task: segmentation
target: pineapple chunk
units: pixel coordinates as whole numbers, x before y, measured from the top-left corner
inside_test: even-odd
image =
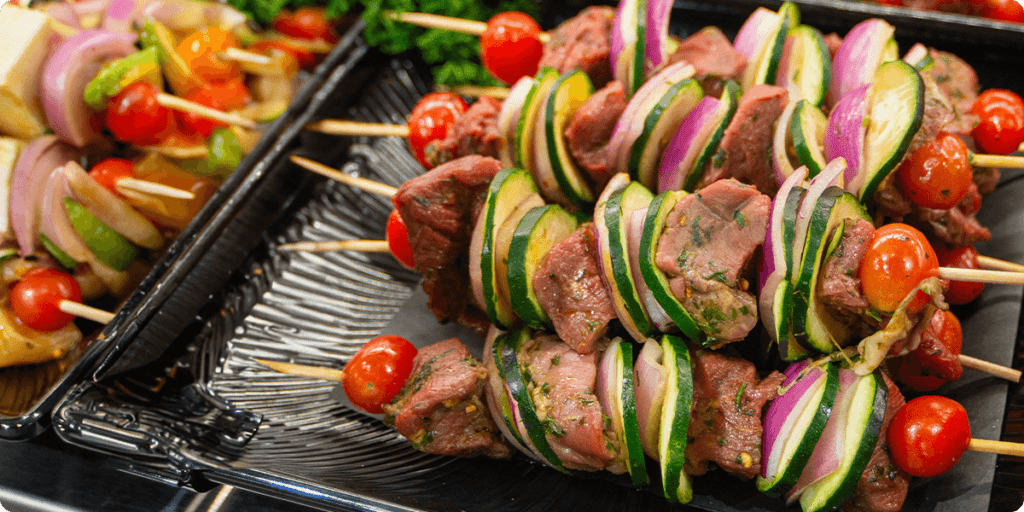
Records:
[[[0,137],[0,240],[12,238],[9,213],[10,206],[11,184],[13,173],[20,152],[26,144],[21,140],[8,137]]]

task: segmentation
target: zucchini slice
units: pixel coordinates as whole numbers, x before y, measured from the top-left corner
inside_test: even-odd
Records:
[[[673,84],[647,112],[641,112],[644,117],[642,132],[631,147],[628,163],[628,167],[631,177],[650,189],[656,189],[660,160],[670,139],[676,132],[686,116],[693,110],[703,97],[703,91],[696,80],[686,79]]]
[[[859,185],[856,196],[865,201],[871,199],[883,179],[889,175],[903,159],[912,141],[922,124],[924,109],[924,85],[916,70],[910,65],[900,60],[892,60],[881,65],[875,76],[871,101],[869,119],[864,142],[864,163],[862,170],[863,176],[858,176]]]
[[[529,390],[528,381],[524,376],[518,357],[518,352],[523,344],[529,339],[530,331],[526,327],[509,332],[505,340],[501,356],[503,376],[511,398],[515,403],[518,414],[526,430],[526,437],[543,461],[559,471],[569,473],[547,441],[545,427],[539,418]]]
[[[537,188],[529,174],[520,169],[511,168],[500,171],[491,182],[481,218],[483,225],[481,247],[478,261],[474,250],[470,254],[470,265],[479,265],[481,279],[483,306],[491,322],[500,328],[505,329],[512,325],[516,318],[507,295],[502,293],[505,285],[505,278],[501,271],[501,253],[499,242],[499,234],[503,225],[515,213],[519,205],[538,192]]]
[[[564,133],[564,127],[569,119],[576,111],[593,93],[593,86],[587,74],[579,70],[574,70],[563,75],[555,82],[547,98],[543,118],[539,119],[535,135],[536,153],[538,160],[538,166],[542,165],[539,161],[546,155],[554,177],[554,182],[538,181],[539,186],[545,196],[552,199],[561,196],[571,204],[593,203],[595,197],[584,175],[577,167],[567,148]]]
[[[785,58],[786,64],[782,70],[782,76],[778,77],[777,83],[789,90],[791,101],[806,100],[816,107],[820,107],[828,93],[831,74],[831,55],[820,31],[808,25],[798,25],[790,31],[787,43],[788,52]]]
[[[726,84],[719,100],[719,106],[710,125],[711,132],[706,141],[696,155],[687,173],[681,189],[693,192],[703,177],[708,163],[717,151],[725,131],[735,114],[738,106],[738,101],[740,94],[740,86],[735,82],[730,80]]]
[[[502,333],[492,326],[488,335],[483,354],[483,363],[488,372],[488,392],[495,403],[488,405],[498,411],[496,422],[508,441],[524,454],[531,454],[532,450],[527,448],[528,444],[523,438],[519,430],[512,408],[505,383],[505,374],[501,356],[505,346],[507,335]],[[501,421],[497,421],[500,417]]]
[[[684,335],[695,341],[702,340],[702,333],[691,316],[671,291],[668,277],[657,267],[655,262],[658,244],[665,227],[666,219],[679,200],[688,195],[686,191],[670,191],[656,196],[650,203],[643,226],[643,231],[639,249],[639,263],[641,277],[655,300]]]
[[[783,360],[792,361],[802,359],[810,354],[809,350],[793,336],[791,332],[793,308],[793,280],[799,269],[799,262],[795,261],[795,243],[788,243],[783,245],[787,267],[784,277],[780,283],[775,295],[773,305],[775,313],[775,326],[770,326],[775,329],[776,339],[779,340],[780,356]],[[785,199],[782,230],[783,240],[794,240],[796,233],[797,216],[801,202],[807,191],[802,187],[794,187]]]
[[[646,462],[640,436],[634,393],[633,372],[633,343],[616,338],[618,342],[613,342],[602,356],[601,367],[598,378],[597,391],[603,407],[620,442],[620,450],[624,456],[633,486],[647,485],[650,479],[646,467]],[[602,374],[608,378],[607,382],[601,382]]]
[[[808,171],[808,179],[812,178],[822,171],[827,163],[824,153],[824,146],[825,134],[828,123],[827,118],[821,110],[806,100],[801,100],[795,107],[790,126],[792,141],[798,163],[807,167]]]
[[[795,26],[799,17],[799,13],[795,5],[786,1],[779,9],[776,20],[767,32],[752,57],[749,61],[742,77],[742,87],[745,91],[758,84],[774,84],[785,45],[785,41],[791,26]]]
[[[831,353],[848,341],[851,335],[846,327],[818,304],[817,296],[818,290],[817,282],[826,251],[837,232],[841,235],[843,222],[848,219],[858,219],[871,220],[864,207],[852,194],[833,186],[825,190],[814,206],[808,224],[800,269],[793,282],[792,335],[798,340],[804,341],[820,353]]]
[[[533,84],[526,96],[515,131],[515,150],[514,158],[517,165],[533,174],[534,142],[534,127],[538,116],[543,106],[543,101],[550,89],[558,79],[557,71],[549,67],[545,67],[538,71]]]
[[[507,282],[513,310],[526,324],[536,329],[542,329],[550,324],[550,319],[539,303],[532,283],[538,269],[554,245],[562,241],[576,230],[579,223],[577,218],[558,205],[551,204],[530,210],[517,225],[509,247],[508,260]]]
[[[690,353],[688,347],[681,338],[670,335],[663,335],[660,342],[664,353],[663,363],[668,372],[666,392],[662,409],[660,435],[658,449],[661,467],[664,496],[669,502],[686,504],[691,501],[693,493],[690,477],[683,471],[686,459],[685,452],[688,441],[688,430],[693,399],[693,377]]]
[[[648,206],[653,197],[649,190],[637,182],[630,182],[628,175],[620,173],[613,177],[606,187],[595,209],[594,216],[595,226],[597,230],[598,254],[604,282],[608,288],[618,317],[629,333],[638,341],[643,342],[654,328],[639,296],[635,282],[638,277],[633,275],[629,259],[628,242],[629,219],[634,211]]]

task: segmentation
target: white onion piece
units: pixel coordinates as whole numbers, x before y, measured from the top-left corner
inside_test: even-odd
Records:
[[[815,482],[835,472],[843,462],[846,424],[849,416],[850,401],[854,398],[856,389],[855,384],[859,377],[853,370],[839,369],[839,386],[832,411],[820,438],[801,475],[792,490],[786,495],[788,504],[793,504],[808,487]]]
[[[671,190],[682,190],[685,181],[698,156],[698,152],[705,144],[715,126],[709,121],[715,117],[721,102],[718,98],[708,96],[703,98],[697,105],[686,117],[667,146],[659,171],[659,193]]]
[[[509,94],[503,102],[497,121],[498,132],[504,142],[500,150],[500,159],[505,167],[515,167],[514,150],[515,131],[519,121],[525,100],[534,82],[532,77],[524,76],[517,81],[510,90]]]
[[[48,124],[60,139],[77,147],[84,147],[97,134],[90,121],[93,113],[83,98],[83,93],[87,84],[95,75],[102,63],[108,60],[122,58],[135,52],[134,43],[138,36],[132,34],[122,34],[100,30],[91,30],[75,35],[60,45],[47,61],[42,76],[43,91],[42,98]]]
[[[662,332],[671,332],[675,326],[673,321],[657,301],[644,280],[639,261],[640,247],[643,234],[644,221],[649,208],[645,207],[634,211],[629,220],[627,235],[627,249],[632,275],[636,277],[635,281],[637,292],[641,299],[642,305],[653,323]]]
[[[777,21],[779,14],[764,7],[758,7],[747,19],[741,27],[734,41],[734,49],[739,53],[744,55],[747,59],[749,64],[753,58],[760,44],[767,39],[769,33],[772,29]]]
[[[841,98],[829,115],[824,144],[824,156],[829,162],[842,156],[848,164],[844,177],[846,188],[856,194],[863,181],[862,171],[864,156],[864,144],[867,126],[864,120],[870,110],[870,92],[871,88],[870,84],[854,89]]]
[[[661,414],[669,375],[663,365],[663,350],[658,342],[650,341],[644,344],[635,365],[634,376],[635,404],[642,445],[645,453],[655,460],[660,460],[658,445],[660,438],[660,430]]]
[[[844,39],[833,61],[829,95],[834,103],[850,91],[874,81],[874,77],[884,58],[886,48],[894,34],[895,28],[884,20],[873,18],[862,22],[852,28]]]
[[[790,366],[785,372],[786,379],[781,387],[786,391],[770,403],[765,415],[763,431],[762,452],[766,455],[763,459],[761,476],[765,478],[774,477],[780,463],[781,454],[793,425],[807,407],[809,399],[814,396],[827,374],[818,367],[810,369],[803,377],[799,376],[810,363],[807,359]]]
[[[69,161],[78,159],[80,155],[76,149],[59,141],[55,135],[44,135],[33,140],[20,153],[11,181],[10,215],[12,228],[15,234],[22,256],[27,256],[35,252],[36,237],[42,221],[41,206],[48,181],[54,169],[61,167]]]

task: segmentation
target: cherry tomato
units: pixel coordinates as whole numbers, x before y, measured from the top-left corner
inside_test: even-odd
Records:
[[[922,477],[936,476],[943,473],[956,464],[966,450],[971,438],[970,427],[966,410],[956,401],[944,397],[928,395],[916,398],[903,406],[895,415],[888,429],[887,436],[891,453],[896,464],[911,475]]]
[[[39,331],[53,331],[62,328],[73,320],[74,316],[60,311],[59,305],[62,300],[80,302],[82,298],[80,286],[71,274],[49,268],[36,268],[29,271],[11,287],[9,299],[12,309],[19,320],[26,326]]]
[[[963,369],[957,357],[962,351],[962,328],[960,322],[952,312],[939,310],[935,312],[923,333],[920,345],[906,356],[900,366],[898,375],[901,381],[918,391],[927,392],[935,390],[946,382],[959,379],[962,375]]]
[[[118,158],[108,158],[92,166],[89,174],[97,183],[115,194],[119,194],[116,187],[117,181],[124,178],[135,178],[135,170],[134,163],[130,160]]]
[[[899,166],[898,175],[900,188],[916,203],[927,208],[947,210],[958,204],[966,194],[973,181],[973,169],[969,162],[969,150],[959,137],[942,131],[936,138],[913,153]]]
[[[240,79],[226,82],[214,82],[192,91],[184,99],[222,111],[229,111],[239,109],[251,102],[252,98],[248,89]],[[200,135],[204,138],[208,137],[215,129],[227,127],[227,124],[217,121],[189,112],[176,111],[175,114],[182,130],[188,133],[192,132]]]
[[[979,252],[971,246],[963,246],[950,249],[940,245],[937,249],[940,266],[970,269],[982,269],[977,260]],[[976,299],[984,289],[984,283],[954,281],[950,280],[948,289],[944,294],[946,301],[952,304],[966,304]]]
[[[175,131],[174,115],[171,111],[157,102],[158,89],[146,82],[136,82],[126,87],[111,100],[105,112],[105,121],[108,128],[118,140],[141,146],[147,146],[159,144]]]
[[[947,380],[937,376],[929,375],[926,371],[919,363],[906,357],[899,366],[897,374],[897,380],[908,386],[912,389],[919,392],[931,392],[937,389],[947,382]]]
[[[383,413],[383,405],[390,403],[402,389],[413,368],[413,363],[417,350],[409,341],[399,336],[391,335],[382,335],[371,340],[361,348],[344,368],[343,387],[348,398],[354,405],[367,412],[375,414]]]
[[[424,96],[411,112],[408,120],[409,136],[409,142],[418,161],[427,168],[432,167],[426,158],[426,149],[429,144],[437,140],[443,140],[451,130],[456,120],[467,108],[465,101],[457,95],[449,92],[434,92]]]
[[[177,48],[177,53],[184,59],[192,73],[205,81],[214,82],[237,80],[242,79],[242,73],[239,67],[233,62],[221,58],[219,54],[229,48],[238,47],[238,42],[232,33],[215,26],[208,26],[190,35],[181,41]]]
[[[884,225],[876,231],[859,269],[859,273],[865,297],[873,308],[886,312],[893,312],[913,289],[917,287],[923,279],[936,275],[938,264],[938,259],[933,249],[922,233],[909,225],[898,223]],[[929,299],[927,295],[918,290],[917,296],[910,306],[910,311],[918,311],[926,305]]]
[[[985,0],[985,6],[980,13],[984,17],[1001,21],[1022,23],[1020,22],[1024,22],[1024,7],[1015,0]]]
[[[289,36],[304,39],[314,40],[321,39],[336,43],[337,39],[333,32],[333,23],[326,19],[326,12],[325,8],[307,7],[301,7],[293,12],[289,11],[282,11],[273,22],[272,28],[277,31]]]
[[[415,264],[411,247],[409,242],[407,228],[398,210],[393,210],[388,219],[386,227],[386,238],[391,254],[405,267],[411,270],[415,270]]]
[[[543,53],[543,45],[538,38],[540,27],[529,15],[521,12],[503,12],[496,15],[489,20],[480,40],[482,62],[492,75],[505,83],[512,84],[524,76],[532,76],[537,73],[539,62]]]
[[[986,153],[999,154],[1007,154],[1014,153],[1024,139],[1024,101],[1014,92],[1001,89],[988,89],[980,94],[971,111],[981,119],[978,125],[973,131],[972,135],[980,148]]]

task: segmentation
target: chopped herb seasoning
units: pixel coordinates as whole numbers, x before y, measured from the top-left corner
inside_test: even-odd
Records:
[[[747,385],[744,381],[740,386],[735,396],[735,406],[738,411],[742,411],[742,404],[743,400],[742,399]]]
[[[726,153],[724,148],[720,148],[716,153],[712,159],[712,163],[713,167],[720,168],[724,166],[726,159]]]
[[[551,364],[554,366],[556,366],[560,364],[560,355],[557,355],[551,358]]]
[[[718,281],[722,283],[727,285],[729,284],[725,276],[726,271],[724,269],[713,273],[705,277],[705,279]]]
[[[745,226],[745,219],[742,213],[738,210],[734,212],[734,221],[741,227],[739,228],[744,228]]]

